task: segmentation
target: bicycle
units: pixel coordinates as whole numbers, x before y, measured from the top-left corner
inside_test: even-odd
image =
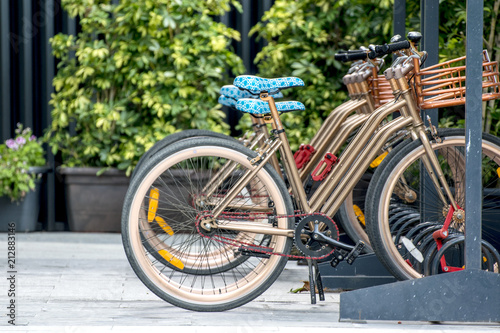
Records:
[[[432,131],[437,134],[433,139],[432,148],[441,164],[447,182],[455,197],[456,205],[449,207],[433,186],[423,181],[424,171],[420,166],[417,157],[423,153],[418,140],[395,148],[391,159],[384,160],[376,171],[368,188],[367,196],[379,196],[383,199],[376,203],[372,202],[367,209],[367,217],[370,221],[368,232],[376,253],[380,260],[393,275],[401,280],[411,279],[438,273],[461,270],[465,264],[464,259],[464,239],[465,225],[464,199],[465,149],[464,131],[456,129]],[[417,66],[414,73],[417,101],[421,109],[460,105],[465,103],[465,72],[464,56],[420,70]],[[497,137],[483,133],[483,146],[482,167],[484,195],[482,199],[483,203],[483,269],[499,273],[500,243],[498,239],[498,214],[492,215],[491,210],[497,207],[496,197],[499,193],[495,190],[497,180],[500,175],[498,165],[500,141]],[[490,89],[483,94],[483,100],[497,99],[499,91],[497,63],[489,61],[488,55],[484,51],[483,60],[483,89]]]
[[[374,110],[376,106],[384,102],[383,94],[390,88],[387,83],[384,90],[382,80],[377,74],[378,68],[383,65],[383,59],[375,59],[368,62],[362,63],[358,62],[353,64],[343,80],[349,92],[350,100],[342,104],[331,112],[309,144],[302,144],[299,150],[294,155],[295,162],[300,172],[301,179],[306,182],[311,172],[324,157],[326,152],[338,152],[343,144],[347,139],[363,122],[367,118],[369,113]],[[369,240],[363,227],[359,225],[359,213],[355,213],[351,210],[355,208],[361,211],[363,207],[362,198],[358,196],[357,205],[351,204],[341,208],[342,215],[335,217],[349,237],[355,242],[360,239],[368,244]],[[188,130],[170,135],[157,143],[141,158],[131,178],[133,178],[144,162],[172,143],[189,138],[200,136],[204,137],[229,138],[221,134],[202,130]],[[264,124],[257,118],[252,117],[254,131],[244,135],[238,141],[253,149],[269,137]],[[238,99],[245,98],[255,98],[259,96],[241,90],[234,86],[227,85],[221,88],[220,104],[234,108]],[[272,162],[275,169],[281,174],[281,169],[277,160],[273,158]],[[272,95],[275,99],[283,97],[281,93]],[[369,88],[368,80],[371,76],[375,76]],[[353,202],[351,194],[349,202]],[[367,246],[366,251],[371,249]]]
[[[241,110],[257,114],[262,113],[264,121],[273,125],[272,140],[256,152],[233,142],[203,138],[187,140],[170,146],[151,159],[133,180],[125,199],[122,222],[124,247],[131,266],[146,286],[161,298],[175,305],[196,311],[222,311],[242,305],[257,297],[273,283],[285,265],[293,239],[310,264],[310,272],[314,270],[313,261],[334,257],[332,263],[344,259],[352,262],[362,249],[362,242],[354,247],[339,242],[337,226],[329,217],[337,210],[369,164],[387,141],[400,130],[407,129],[426,152],[418,156],[429,170],[440,170],[440,165],[434,155],[412,94],[404,76],[408,68],[401,69],[395,64],[396,74],[386,73],[399,98],[375,110],[343,153],[333,172],[328,175],[308,203],[284,130],[280,122],[277,105],[286,102],[274,102],[267,92],[292,86],[297,83],[297,79],[275,80],[250,77],[237,78],[234,83],[249,90],[259,90],[261,100],[240,100],[237,105]],[[153,234],[156,227],[151,223],[157,216],[168,222],[172,233],[163,235],[164,256],[171,264],[165,266],[143,247],[142,235]],[[283,181],[267,163],[279,148],[292,190],[293,202]],[[431,172],[436,188],[452,207],[456,204],[451,190],[438,171],[438,176]],[[228,163],[238,166],[217,182],[217,186],[209,197],[201,190]],[[388,52],[410,48],[409,42],[404,42],[378,48]],[[380,127],[380,123],[395,110],[401,111],[401,116]],[[419,66],[422,54],[412,54],[413,66]],[[282,110],[290,111],[301,104],[279,105]],[[320,282],[315,271],[312,282]],[[169,183],[177,186],[174,190],[168,189]],[[191,272],[183,271],[186,265]]]

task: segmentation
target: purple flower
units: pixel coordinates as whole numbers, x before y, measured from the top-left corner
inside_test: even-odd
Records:
[[[32,135],[29,139],[29,141],[35,141],[36,140],[36,136],[34,135]]]
[[[21,146],[25,144],[26,143],[26,139],[24,137],[20,136],[16,138],[16,143]]]
[[[6,142],[7,147],[11,149],[16,150],[19,148],[18,144],[12,139],[8,139]]]

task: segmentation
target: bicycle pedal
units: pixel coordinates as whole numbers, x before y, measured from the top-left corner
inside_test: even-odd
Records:
[[[345,259],[349,265],[353,265],[352,264],[355,260],[361,253],[363,250],[365,246],[365,243],[362,241],[358,241],[358,242],[354,248],[347,256]]]
[[[262,250],[255,247],[249,246],[244,246],[246,247],[242,247],[238,248],[238,252],[239,252],[244,256],[249,256],[263,258],[269,259],[271,255],[267,253],[262,252]]]
[[[342,261],[344,260],[347,254],[347,252],[343,250],[340,250],[336,249],[332,255],[332,258],[330,262],[330,265],[334,268]]]

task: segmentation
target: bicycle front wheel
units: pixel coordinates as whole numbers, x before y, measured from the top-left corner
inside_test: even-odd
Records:
[[[367,193],[367,230],[374,250],[380,260],[395,277],[401,280],[418,278],[437,270],[432,268],[432,262],[438,250],[431,234],[443,226],[446,217],[448,205],[440,200],[437,190],[431,181],[426,181],[421,159],[426,154],[420,140],[419,140],[403,146],[392,155],[388,155],[389,160],[375,173]],[[482,240],[484,249],[497,249],[483,254],[486,259],[482,268],[498,272],[498,257],[497,253],[500,248],[500,217],[496,210],[500,206],[499,173],[500,139],[483,133],[482,156],[483,195],[482,200]],[[445,177],[458,205],[466,211],[465,202],[465,136],[463,130],[442,131],[442,143],[432,143]],[[463,247],[454,246],[446,255],[446,264],[460,270],[464,264]],[[465,231],[464,221],[453,220],[450,226],[450,236],[444,239],[445,243],[463,235]]]
[[[274,254],[268,257],[244,256],[239,250],[239,246],[254,246],[273,253],[288,254],[293,240],[289,237],[250,232],[226,230],[221,227],[209,232],[200,230],[199,218],[210,213],[224,198],[227,192],[236,185],[244,173],[253,168],[249,161],[256,153],[233,141],[207,138],[193,138],[166,147],[145,163],[131,183],[125,199],[122,217],[122,236],[125,250],[130,263],[136,274],[149,289],[166,301],[177,306],[196,311],[224,311],[247,303],[265,291],[278,277],[287,261],[287,257]],[[293,206],[285,186],[274,169],[266,164],[231,202],[218,220],[220,225],[230,219],[254,224],[282,229],[292,229],[294,218],[277,216],[293,216]]]

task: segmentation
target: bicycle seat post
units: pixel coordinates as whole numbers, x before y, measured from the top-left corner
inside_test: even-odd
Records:
[[[297,169],[295,166],[295,161],[284,129],[273,97],[266,92],[262,92],[260,95],[261,100],[268,102],[272,119],[272,125],[275,135],[277,135],[282,143],[279,149],[281,154],[285,161],[284,165],[286,172],[289,177],[290,184],[292,188],[292,192],[296,198],[296,202],[301,206],[301,210],[306,213],[311,213],[312,211],[308,203],[306,195]]]

